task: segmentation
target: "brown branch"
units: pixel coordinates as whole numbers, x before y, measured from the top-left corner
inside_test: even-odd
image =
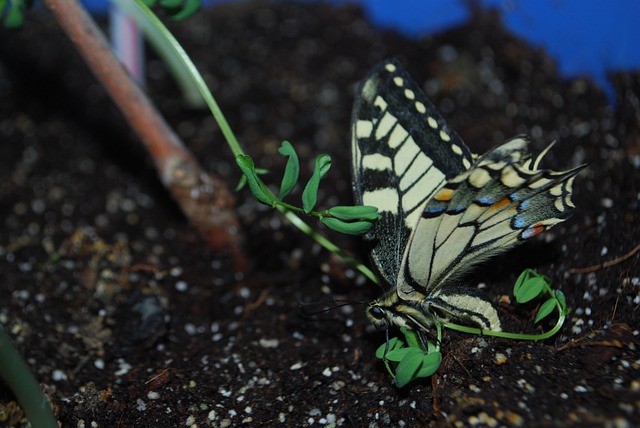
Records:
[[[112,53],[105,37],[92,19],[76,0],[43,0],[43,4],[51,11],[60,26],[71,40],[91,70],[105,88],[130,125],[142,141],[157,167],[162,181],[187,217],[214,249],[230,251],[235,258],[237,269],[242,270],[246,261],[242,251],[243,238],[235,212],[235,201],[224,182],[218,177],[203,170],[194,157],[185,147],[144,93],[131,78]]]
[[[620,263],[628,259],[637,253],[640,249],[640,244],[633,249],[629,252],[624,255],[609,261],[594,265],[582,268],[572,268],[568,271],[572,274],[593,272],[601,269],[610,267]]]

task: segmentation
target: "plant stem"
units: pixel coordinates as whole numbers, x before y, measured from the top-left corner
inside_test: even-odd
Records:
[[[47,398],[42,391],[39,384],[33,376],[29,368],[13,345],[9,337],[0,326],[0,374],[13,392],[24,411],[32,427],[57,428],[58,425]]]
[[[328,239],[314,230],[309,226],[297,215],[281,205],[276,205],[276,208],[295,226],[304,233],[308,235],[324,248],[340,257],[349,264],[359,271],[375,284],[380,284],[375,274],[366,266],[358,261],[352,256],[334,244]]]
[[[242,234],[235,212],[235,202],[225,183],[216,176],[206,173],[168,125],[146,95],[129,76],[112,53],[104,36],[91,18],[76,0],[43,0],[43,4],[51,11],[60,26],[71,40],[92,71],[108,92],[131,126],[140,138],[154,161],[163,182],[188,218],[215,249],[230,251],[236,259],[236,268],[242,270],[246,263],[242,248]]]
[[[185,65],[186,69],[211,111],[235,157],[242,154],[245,154],[237,139],[218,104],[212,94],[209,90],[202,76],[190,58],[179,43],[171,33],[151,10],[146,6],[142,0],[134,0],[137,6],[159,31],[165,38],[166,42]]]
[[[444,323],[443,326],[450,329],[461,332],[479,335],[490,336],[510,339],[515,340],[528,340],[535,341],[544,340],[552,336],[558,332],[564,323],[566,316],[562,311],[560,304],[556,302],[559,313],[559,317],[554,327],[549,331],[539,334],[530,334],[507,332],[487,330],[484,330],[472,327],[464,326],[449,322]]]

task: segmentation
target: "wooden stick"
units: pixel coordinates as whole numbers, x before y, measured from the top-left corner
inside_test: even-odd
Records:
[[[130,77],[112,53],[105,37],[92,19],[76,0],[43,0],[43,4],[51,11],[60,26],[70,39],[91,70],[106,89],[131,126],[142,141],[157,167],[162,181],[187,217],[214,249],[229,251],[234,255],[237,270],[243,270],[247,261],[242,251],[243,238],[235,210],[235,201],[226,184],[218,177],[203,170],[194,157],[184,146],[178,137],[168,125],[146,95]]]

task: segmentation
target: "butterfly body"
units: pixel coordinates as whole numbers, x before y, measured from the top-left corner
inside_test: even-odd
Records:
[[[391,60],[379,64],[361,82],[352,117],[352,148],[355,202],[378,207],[381,217],[365,238],[372,242],[371,258],[379,274],[392,288],[369,305],[367,315],[378,328],[387,328],[393,325],[428,332],[436,322],[452,321],[485,329],[501,330],[497,312],[491,301],[473,289],[462,287],[457,283],[474,266],[538,234],[569,217],[574,207],[571,200],[572,182],[581,167],[565,171],[539,169],[540,162],[550,147],[534,158],[527,151],[528,139],[520,135],[480,156],[474,155],[454,132],[450,131],[441,116],[397,61]]]

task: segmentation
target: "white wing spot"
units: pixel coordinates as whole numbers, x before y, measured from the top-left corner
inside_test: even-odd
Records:
[[[447,133],[442,130],[441,129],[439,135],[442,140],[446,142],[449,142],[451,138],[450,137]]]
[[[389,72],[392,73],[396,71],[396,66],[393,64],[390,63],[385,65],[385,69]]]
[[[495,171],[501,171],[507,164],[506,162],[502,161],[494,161],[486,159],[485,160],[481,162],[481,165]]]
[[[393,78],[393,81],[396,86],[401,87],[403,86],[404,82],[402,78],[398,76],[397,76]]]
[[[551,181],[548,179],[538,179],[540,180],[531,181],[529,182],[528,187],[531,189],[536,189],[544,186],[548,184]]]
[[[379,95],[375,98],[374,102],[374,106],[379,107],[382,111],[386,110],[388,105],[386,101],[380,96]]]
[[[398,122],[391,132],[388,141],[388,145],[391,149],[395,149],[401,145],[407,138],[409,134]]]
[[[463,161],[463,167],[464,165],[465,169],[469,169],[471,165],[470,161],[466,158],[463,158],[462,163]]]
[[[552,196],[561,196],[563,192],[563,190],[560,184],[558,184],[550,189],[549,192]]]
[[[507,166],[502,170],[501,175],[501,181],[505,186],[513,188],[521,186],[525,183],[526,179],[520,176],[516,170],[511,166]]]
[[[379,120],[375,135],[376,140],[381,140],[392,130],[393,126],[397,123],[397,119],[392,115],[390,113],[386,112],[380,120]]]
[[[398,192],[394,189],[386,188],[363,192],[362,199],[364,205],[369,205],[377,207],[381,211],[385,211],[394,214],[398,214]]]
[[[452,151],[456,154],[460,156],[463,154],[461,147],[456,144],[452,144],[451,147]]]
[[[378,153],[366,155],[362,157],[362,167],[365,169],[382,171],[387,170],[392,171],[392,162],[390,158]]]
[[[356,124],[356,135],[357,137],[362,139],[367,138],[369,138],[372,132],[373,128],[373,124],[371,121],[363,120],[358,120]]]
[[[412,100],[415,98],[415,95],[413,91],[409,89],[405,89],[404,94],[407,99]]]
[[[438,128],[438,124],[436,120],[432,117],[430,115],[427,119],[427,122],[429,126],[433,129],[437,129]]]
[[[422,114],[426,113],[426,108],[424,104],[418,101],[416,102],[415,103],[415,107],[418,112]]]
[[[475,168],[469,176],[468,180],[470,184],[474,187],[478,189],[482,188],[491,180],[491,176],[485,169],[481,168]]]
[[[572,200],[571,199],[571,193],[569,193],[565,195],[564,200],[565,205],[571,208],[575,208],[575,206]]]
[[[554,205],[556,209],[560,212],[564,212],[565,210],[565,206],[561,198],[557,198],[554,202]]]

